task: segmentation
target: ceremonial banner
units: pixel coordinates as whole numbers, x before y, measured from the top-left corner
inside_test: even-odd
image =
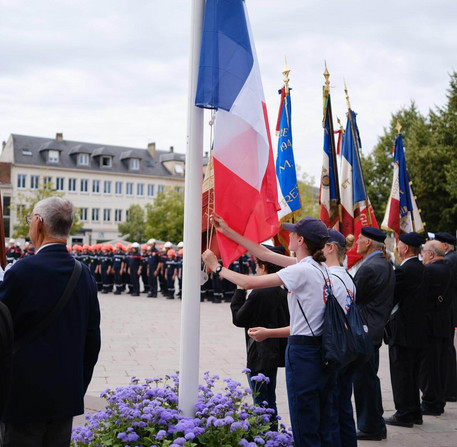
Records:
[[[346,236],[353,233],[357,242],[362,227],[369,226],[379,228],[367,194],[361,162],[359,150],[361,143],[359,132],[356,121],[356,115],[350,108],[347,115],[348,119],[342,147],[342,162],[340,180],[340,188],[342,211],[342,233]],[[348,264],[349,269],[362,258],[357,253],[357,243],[353,247],[347,254]]]
[[[324,134],[323,157],[323,162],[319,195],[320,213],[320,219],[325,223],[328,228],[332,228],[340,222],[339,209],[340,199],[339,194],[338,173],[336,159],[336,152],[332,119],[332,115],[330,94],[329,85],[325,85],[323,90],[324,108],[324,116],[323,120]]]
[[[195,104],[200,107],[216,109],[213,151],[214,173],[214,211],[223,217],[231,227],[251,240],[262,242],[270,238],[277,233],[279,226],[277,213],[278,209],[276,177],[266,108],[258,63],[248,20],[245,2],[241,0],[207,0],[203,29],[198,82]],[[219,248],[224,265],[227,266],[245,252],[243,248],[221,234],[217,234]]]
[[[287,86],[278,91],[281,95],[281,100],[276,131],[278,136],[278,149],[276,161],[276,173],[278,184],[278,197],[280,208],[278,215],[280,223],[293,221],[294,216],[301,208],[301,203],[297,180],[294,158],[291,119],[291,103],[290,90]],[[275,239],[288,250],[289,232],[281,229]]]
[[[387,205],[386,212],[381,227],[386,230],[391,230],[395,232],[397,236],[402,233],[407,233],[412,231],[419,232],[423,232],[424,228],[414,196],[412,192],[406,165],[402,136],[400,133],[395,140],[394,171],[392,185],[390,196]]]

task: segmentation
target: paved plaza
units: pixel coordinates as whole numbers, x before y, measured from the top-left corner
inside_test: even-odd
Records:
[[[98,397],[102,390],[127,385],[131,377],[135,376],[141,379],[175,373],[179,368],[181,300],[168,300],[160,296],[155,299],[148,299],[144,293],[139,297],[131,297],[127,295],[99,294],[102,317],[102,350],[86,398],[86,407],[88,411],[103,408],[105,402]],[[205,370],[218,375],[222,378],[232,377],[247,386],[246,377],[241,372],[245,366],[245,345],[243,329],[233,326],[229,303],[214,304],[206,301],[201,303],[200,368],[200,378]],[[438,417],[424,416],[424,425],[411,428],[389,427],[387,440],[376,443],[385,446],[446,447],[457,447],[457,403],[447,403],[444,415]],[[385,417],[390,416],[394,411],[390,383],[387,347],[383,346],[381,350],[380,371]],[[289,427],[289,420],[284,369],[280,368],[277,389],[278,410],[285,424]],[[82,416],[75,419],[74,425],[80,425],[83,420]],[[362,446],[376,444],[372,441],[358,442]]]

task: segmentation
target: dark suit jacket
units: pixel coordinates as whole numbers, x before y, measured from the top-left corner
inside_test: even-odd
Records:
[[[453,291],[452,306],[452,310],[453,322],[454,326],[457,326],[457,251],[451,251],[445,254],[445,262],[447,262],[451,269],[453,276],[453,283],[452,287]]]
[[[375,345],[381,345],[383,336],[384,328],[393,306],[393,300],[395,281],[395,275],[392,267],[386,260],[381,252],[374,254],[371,258],[364,261],[354,277],[357,293],[357,303],[367,324],[371,336]]]
[[[427,334],[424,330],[425,324],[424,292],[425,287],[424,280],[424,266],[418,258],[414,257],[406,261],[403,265],[396,268],[395,273],[394,305],[398,304],[399,308],[391,318],[389,325],[390,331],[392,335],[388,341],[389,345],[398,345],[409,348],[421,348],[427,343]]]
[[[290,322],[287,299],[287,294],[286,290],[280,287],[274,287],[270,288],[258,289],[252,291],[246,301],[246,291],[237,289],[231,301],[231,307],[233,324],[239,327],[244,327],[245,329],[247,356],[247,366],[253,373],[261,372],[268,368],[280,367],[285,365],[285,348],[287,344],[287,338],[273,338],[265,340],[262,342],[256,342],[247,335],[247,329],[252,327],[261,326],[268,328],[276,328],[289,326]]]
[[[100,348],[100,314],[96,284],[87,267],[83,263],[81,275],[72,296],[66,306],[56,320],[36,338],[13,356],[13,367],[12,382],[6,407],[1,419],[6,422],[23,422],[45,420],[59,420],[83,413],[84,409],[83,398],[91,378]],[[55,244],[43,248],[38,254],[20,260],[7,271],[0,287],[0,298],[9,308],[13,318],[16,339],[28,330],[31,319],[38,313],[47,314],[55,305],[62,295],[71,275],[75,261],[63,244]]]
[[[450,337],[453,332],[452,327],[452,318],[451,307],[453,294],[452,287],[452,273],[448,264],[443,259],[429,264],[425,265],[425,271],[427,286],[425,290],[425,307],[427,322],[428,335],[432,337],[445,338]]]

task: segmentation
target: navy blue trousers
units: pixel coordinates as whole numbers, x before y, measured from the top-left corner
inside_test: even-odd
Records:
[[[291,336],[286,351],[286,378],[290,415],[295,447],[309,447],[332,446],[332,414],[333,396],[335,384],[335,375],[323,369],[320,348],[319,344],[300,344],[300,339],[293,339],[300,336]]]
[[[375,433],[379,432],[385,428],[385,422],[383,418],[383,409],[380,385],[380,381],[377,375],[379,367],[379,352],[380,346],[373,346],[373,353],[368,361],[357,367],[354,374],[354,395],[356,407],[357,421],[358,429],[364,432],[371,433]]]

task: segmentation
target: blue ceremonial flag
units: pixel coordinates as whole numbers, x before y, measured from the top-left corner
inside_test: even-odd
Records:
[[[328,88],[324,87],[324,116],[323,125],[324,129],[323,162],[319,197],[320,209],[320,219],[330,228],[334,227],[340,220],[339,211],[339,205],[340,201],[339,194],[338,175],[336,161],[336,150],[335,146],[330,95]]]
[[[278,120],[277,130],[278,138],[278,149],[276,163],[276,174],[278,181],[278,199],[281,209],[278,214],[281,223],[290,219],[295,211],[300,210],[301,206],[300,196],[297,182],[296,169],[294,159],[291,119],[291,106],[290,89],[282,88],[279,92],[281,95],[281,102]]]
[[[411,187],[406,165],[402,136],[400,132],[395,141],[394,171],[391,192],[382,224],[382,228],[394,231],[397,235],[413,231],[418,232],[424,231],[424,227],[420,215]]]

